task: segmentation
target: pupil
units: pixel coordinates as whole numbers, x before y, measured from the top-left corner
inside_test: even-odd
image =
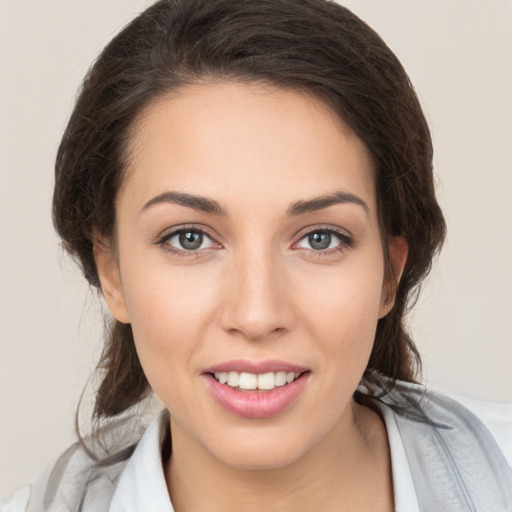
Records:
[[[313,249],[321,250],[325,250],[330,246],[331,242],[331,234],[324,232],[317,232],[309,235],[309,243]]]
[[[179,237],[179,241],[182,247],[187,250],[195,250],[201,247],[203,241],[203,237],[202,233],[189,231],[190,232],[182,232]]]

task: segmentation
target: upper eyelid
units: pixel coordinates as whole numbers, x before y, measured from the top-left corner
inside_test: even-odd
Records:
[[[167,240],[178,234],[182,232],[191,231],[195,231],[200,232],[204,234],[213,240],[217,242],[220,237],[217,235],[210,229],[205,226],[201,225],[193,224],[186,224],[166,228],[157,238],[157,240]]]
[[[305,238],[311,234],[317,232],[327,232],[332,233],[339,239],[339,247],[321,250],[308,249],[304,248],[300,248],[308,251],[312,251],[313,253],[318,255],[330,253],[332,251],[340,250],[340,248],[354,248],[356,245],[356,241],[353,236],[346,230],[337,226],[314,226],[309,229],[304,230],[295,237],[292,247],[301,242]]]
[[[353,238],[352,233],[346,229],[341,227],[327,224],[317,224],[313,225],[307,226],[301,229],[294,235],[294,239],[301,239],[305,236],[318,231],[325,231],[334,233],[349,238]]]
[[[168,228],[161,233],[152,243],[162,249],[166,252],[174,254],[176,256],[183,256],[189,258],[199,257],[201,254],[205,254],[205,251],[209,252],[215,245],[222,246],[222,245],[215,236],[212,236],[209,232],[210,230],[203,226],[199,227],[198,225],[193,224],[191,225],[180,225]],[[202,233],[205,236],[212,242],[213,246],[209,247],[187,250],[183,248],[174,247],[170,242],[171,239],[178,236],[181,232],[193,231]]]

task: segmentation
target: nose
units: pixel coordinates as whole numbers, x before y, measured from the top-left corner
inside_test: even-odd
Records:
[[[241,255],[234,263],[229,270],[229,274],[226,279],[226,293],[220,317],[223,329],[232,334],[238,334],[251,341],[270,339],[288,332],[292,329],[295,322],[287,274],[282,262],[279,261],[279,257],[269,253],[249,251],[250,254]]]

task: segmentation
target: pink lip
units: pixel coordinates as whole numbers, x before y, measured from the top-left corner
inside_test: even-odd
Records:
[[[298,373],[302,373],[308,370],[308,368],[278,360],[251,361],[242,359],[238,360],[233,360],[217,364],[204,370],[204,373],[215,373],[235,371],[240,373],[244,372],[257,374],[261,374],[269,372],[276,372],[281,371]]]
[[[309,380],[310,372],[297,366],[277,361],[252,362],[246,361],[232,361],[211,367],[204,374],[206,384],[216,401],[226,410],[236,416],[254,419],[262,419],[277,415],[289,407],[300,395],[304,390]],[[296,380],[283,386],[277,387],[269,391],[240,391],[220,383],[214,378],[213,373],[228,371],[246,372],[259,374],[272,371],[273,372],[282,371],[302,373]]]

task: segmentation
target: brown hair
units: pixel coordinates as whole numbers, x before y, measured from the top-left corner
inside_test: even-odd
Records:
[[[401,235],[408,241],[409,253],[404,273],[396,291],[394,307],[378,324],[373,350],[362,382],[375,392],[398,380],[413,381],[420,366],[419,355],[404,326],[404,316],[444,239],[446,225],[435,197],[432,167],[433,150],[428,127],[415,93],[404,70],[396,57],[376,33],[346,8],[328,0],[160,0],[150,7],[123,29],[103,51],[86,76],[58,152],[53,207],[54,223],[66,250],[78,260],[89,283],[96,287],[100,285],[93,255],[93,232],[112,240],[115,235],[115,199],[124,173],[130,130],[136,117],[156,98],[172,90],[205,80],[225,79],[246,82],[263,82],[282,88],[307,92],[328,104],[364,142],[374,161],[381,231],[385,249],[390,236]],[[143,399],[150,390],[136,353],[131,327],[113,321],[98,368],[104,374],[97,393],[94,414],[97,419],[118,415]]]

